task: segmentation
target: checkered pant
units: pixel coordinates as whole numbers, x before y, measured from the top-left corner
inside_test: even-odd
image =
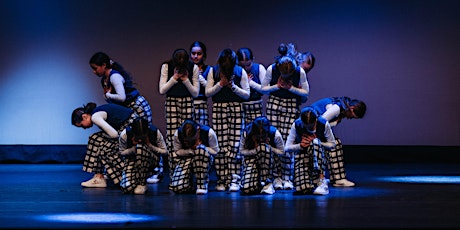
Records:
[[[214,158],[214,164],[217,176],[217,185],[229,185],[231,182],[233,173],[240,176],[242,164],[239,154],[239,147],[242,130],[243,115],[241,103],[239,102],[230,102],[222,103],[214,102],[212,110],[212,119],[213,129],[217,136],[220,149],[219,153]]]
[[[139,116],[145,119],[150,123],[152,123],[152,111],[150,106],[147,100],[142,96],[138,96],[135,101],[131,102],[128,107],[135,111]]]
[[[207,101],[199,100],[194,100],[195,118],[197,123],[204,125],[209,126],[209,121],[208,106]]]
[[[242,192],[247,194],[251,194],[260,193],[262,187],[261,182],[268,183],[272,182],[272,169],[273,159],[272,155],[271,146],[267,144],[263,144],[257,147],[257,154],[249,156],[244,156],[243,165],[243,170],[241,183],[242,185]]]
[[[177,97],[167,97],[165,101],[165,106],[166,112],[165,110],[166,122],[166,142],[168,149],[168,153],[169,151],[168,157],[169,169],[175,169],[175,155],[173,145],[173,139],[175,131],[179,128],[186,119],[194,120],[194,110],[193,101],[192,97],[179,98]],[[170,177],[172,177],[172,170],[170,170]]]
[[[294,183],[296,191],[301,192],[309,192],[315,187],[318,182],[319,178],[319,174],[323,174],[324,158],[324,148],[320,145],[319,141],[314,141],[311,145],[307,147],[307,148],[297,152],[294,157]]]
[[[87,145],[85,158],[83,164],[83,171],[91,173],[100,174],[104,173],[104,169],[109,178],[111,178],[116,185],[121,181],[122,177],[122,173],[124,165],[123,161],[119,153],[119,143],[118,138],[110,138],[104,131],[100,131],[95,133],[90,136]],[[138,117],[137,113],[132,113],[131,117],[122,125],[118,131],[119,133],[132,123],[134,119]]]
[[[136,154],[132,155],[124,156],[124,168],[123,173],[122,180],[120,184],[123,192],[126,193],[131,193],[135,189],[137,185],[146,185],[146,181],[154,167],[158,165],[159,159],[159,154],[153,151],[145,145],[141,145],[140,147],[136,147]]]
[[[336,144],[335,148],[331,149],[325,149],[325,155],[327,159],[327,166],[329,173],[330,182],[333,183],[337,180],[344,179],[346,178],[346,173],[344,165],[344,160],[343,147],[340,139],[336,137]]]
[[[292,123],[300,116],[300,112],[295,98],[288,99],[276,97],[277,96],[270,95],[267,102],[267,118],[270,120],[271,124],[277,128],[281,134],[284,140],[286,140],[290,130]],[[280,177],[284,180],[290,180],[292,176],[293,162],[293,158],[290,154],[286,154],[282,155],[274,154],[274,171],[273,173],[275,177]]]
[[[205,148],[197,148],[192,155],[188,156],[181,157],[177,157],[177,163],[173,171],[172,176],[171,182],[169,186],[170,190],[177,193],[184,193],[189,192],[194,190],[195,184],[197,189],[207,189],[209,178],[210,163],[213,157],[207,152]]]
[[[244,127],[250,123],[256,118],[263,115],[263,109],[262,100],[258,100],[260,101],[244,102],[242,104],[243,110],[244,124],[243,128]]]

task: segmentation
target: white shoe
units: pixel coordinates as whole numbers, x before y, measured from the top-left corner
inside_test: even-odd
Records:
[[[103,188],[107,187],[107,185],[105,179],[102,179],[98,177],[94,176],[93,178],[87,181],[83,182],[81,182],[81,186],[85,187],[98,188]]]
[[[147,186],[143,185],[137,185],[135,189],[134,190],[134,194],[141,195],[145,194],[147,190]]]
[[[147,179],[147,183],[151,183],[156,184],[154,183],[159,183],[161,179],[160,180],[160,175],[158,174],[154,174],[156,175],[153,175]]]
[[[329,194],[328,186],[326,180],[324,179],[320,179],[320,180],[317,185],[317,187],[313,192],[313,194],[320,195],[325,195]]]
[[[274,194],[275,192],[275,190],[272,183],[268,183],[270,184],[265,185],[261,191],[262,194]]]
[[[220,184],[216,186],[216,190],[218,191],[222,191],[221,192],[226,190],[226,186],[222,184]]]
[[[289,180],[284,180],[283,183],[283,189],[286,190],[292,190],[294,188],[293,183]]]
[[[240,190],[240,185],[237,183],[231,183],[230,188],[229,186],[229,191],[232,192],[236,192]]]
[[[355,186],[355,183],[352,182],[346,179],[342,179],[335,181],[333,184],[334,187],[351,187]]]
[[[283,189],[283,180],[282,182],[281,178],[276,178],[273,183],[274,189],[279,190],[279,189]]]
[[[196,192],[197,195],[203,195],[207,194],[208,190],[206,189],[197,189]]]

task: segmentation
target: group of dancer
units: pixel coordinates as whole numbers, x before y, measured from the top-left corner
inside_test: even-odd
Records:
[[[106,179],[110,179],[126,193],[145,194],[148,188],[147,183],[161,183],[164,176],[169,176],[169,190],[178,193],[208,194],[211,168],[216,169],[216,191],[241,192],[245,194],[274,194],[276,190],[295,190],[295,194],[312,194],[325,195],[329,193],[328,182],[337,187],[348,187],[356,185],[346,178],[341,140],[333,132],[332,128],[344,119],[362,118],[366,111],[366,105],[363,101],[344,96],[325,98],[303,107],[309,96],[308,72],[314,67],[315,57],[309,52],[297,52],[293,43],[279,45],[275,62],[267,67],[254,61],[254,55],[250,48],[242,48],[236,51],[226,48],[220,52],[214,65],[206,65],[207,48],[201,41],[194,41],[188,50],[182,48],[174,50],[172,57],[161,65],[159,84],[159,93],[165,97],[166,136],[152,123],[152,111],[150,105],[134,86],[132,78],[119,63],[115,62],[105,53],[99,52],[92,56],[89,63],[95,74],[101,78],[101,83],[107,104],[99,106],[91,102],[74,110],[72,114],[72,124],[87,129],[95,124],[102,130],[90,135],[82,170],[95,174],[90,180],[80,183],[84,187],[107,187]],[[169,175],[163,175],[163,167],[167,163]]]

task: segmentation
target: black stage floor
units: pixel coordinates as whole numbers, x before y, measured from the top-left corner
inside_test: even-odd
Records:
[[[273,195],[260,195],[246,196],[239,193],[216,192],[214,188],[216,182],[211,179],[210,190],[207,195],[183,194],[174,194],[167,189],[167,180],[157,184],[150,184],[146,195],[124,195],[116,187],[102,188],[82,188],[79,183],[91,176],[81,170],[81,164],[0,164],[2,180],[0,190],[0,222],[2,228],[38,228],[55,229],[72,228],[76,229],[91,228],[274,228],[432,228],[460,228],[460,163],[420,163],[416,164],[406,163],[364,164],[346,164],[349,179],[356,182],[357,186],[352,188],[335,188],[330,186],[330,194],[326,196],[308,195],[294,195],[292,191],[278,191]]]

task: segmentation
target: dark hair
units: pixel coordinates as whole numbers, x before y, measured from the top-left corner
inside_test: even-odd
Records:
[[[82,115],[85,114],[92,114],[93,111],[96,107],[96,103],[90,102],[85,105],[82,106],[84,107],[79,107],[75,109],[72,113],[71,120],[72,125],[75,125],[83,120]]]
[[[250,48],[244,47],[242,48],[240,48],[236,53],[238,60],[241,61],[245,59],[249,60],[253,60],[254,59],[252,50]]]
[[[297,52],[294,44],[292,43],[284,44],[286,43],[281,43],[278,48],[278,53],[281,55],[275,57],[276,62],[278,62],[279,59],[286,56],[291,56],[295,61],[295,57],[297,54]]]
[[[307,60],[307,63],[310,64],[311,67],[309,68],[312,69],[313,68],[315,63],[315,59],[314,55],[310,52],[306,51],[308,52],[299,53],[297,54],[296,59],[299,65],[306,60]]]
[[[134,120],[130,126],[131,126],[132,133],[133,133],[135,138],[143,138],[147,136],[149,132],[149,124],[147,120],[141,117],[139,117],[135,119]]]
[[[98,66],[102,66],[104,63],[109,68],[113,69],[117,71],[122,75],[125,80],[125,84],[128,86],[132,86],[132,79],[130,75],[119,63],[112,60],[106,53],[102,52],[97,52],[90,58],[89,63],[90,64],[94,64]]]
[[[349,106],[354,106],[354,107],[353,111],[357,118],[363,118],[366,112],[366,105],[363,101],[356,99],[354,99],[350,101]]]
[[[187,69],[189,62],[190,57],[188,53],[185,49],[181,48],[174,50],[172,57],[172,63],[173,67],[177,68],[179,72],[185,72]]]
[[[181,142],[184,149],[187,149],[192,147],[195,145],[197,137],[197,133],[199,129],[199,125],[195,121],[188,119],[186,119],[180,127],[179,130],[178,135],[179,139]]]
[[[202,49],[203,53],[203,58],[206,59],[207,57],[207,49],[204,43],[200,41],[195,41],[190,45],[190,49],[189,49],[191,53],[192,48],[196,47],[200,47]]]
[[[246,139],[245,146],[247,149],[251,149],[255,148],[255,144],[253,141],[254,138],[258,140],[260,144],[261,143],[265,143],[265,142],[269,136],[270,128],[270,123],[269,119],[265,116],[256,117],[250,125],[248,125],[247,132],[248,134]]]
[[[302,129],[301,133],[304,134],[311,134],[315,131],[311,129],[313,128],[315,129],[316,125],[319,115],[318,111],[316,111],[313,107],[309,106],[305,107],[301,110],[300,118],[302,122]]]
[[[301,111],[300,117],[301,121],[305,124],[312,124],[317,121],[317,119],[319,116],[318,112],[312,107],[310,106],[306,106],[308,107],[304,107]]]
[[[283,77],[287,75],[290,75],[295,72],[297,68],[297,64],[295,59],[294,59],[290,56],[283,56],[285,57],[281,57],[276,64],[277,68],[280,72],[281,73],[281,77]]]
[[[231,77],[233,74],[234,67],[235,67],[237,62],[237,58],[236,54],[232,49],[228,48],[226,48],[219,53],[217,63],[219,66],[221,72],[227,77]]]
[[[279,47],[278,46],[278,51],[281,55],[275,57],[276,61],[276,66],[279,71],[280,71],[281,75],[282,78],[289,77],[297,68],[297,61],[295,57],[297,53],[295,49],[295,45],[292,43],[287,44],[281,43]]]

